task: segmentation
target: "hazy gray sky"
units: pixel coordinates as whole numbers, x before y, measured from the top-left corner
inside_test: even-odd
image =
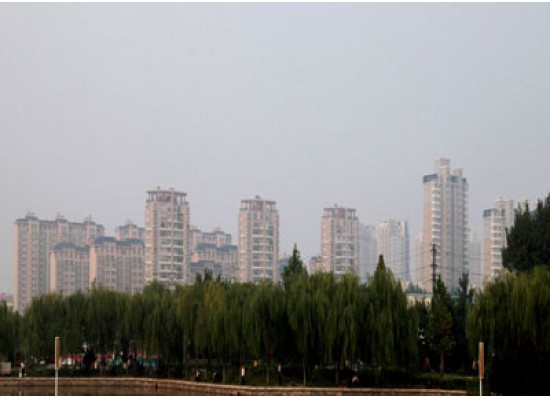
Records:
[[[81,221],[89,213],[111,233],[128,218],[143,226],[146,190],[171,186],[188,193],[192,223],[205,230],[218,226],[236,236],[239,201],[257,194],[276,201],[280,213],[281,251],[290,251],[296,241],[305,259],[319,252],[322,208],[336,204],[356,208],[361,222],[377,225],[381,217],[407,218],[410,222],[411,243],[422,227],[422,175],[432,173],[435,157],[450,157],[453,168],[461,167],[470,184],[470,225],[481,235],[481,213],[498,194],[515,199],[545,197],[549,191],[550,159],[550,4],[214,4],[0,4],[0,182],[3,196],[0,211],[0,292],[13,290],[13,222],[31,209],[40,219],[53,219],[58,211],[71,220]]]

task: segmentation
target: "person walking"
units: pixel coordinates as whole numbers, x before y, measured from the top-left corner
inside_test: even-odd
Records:
[[[282,366],[280,362],[279,362],[277,367],[278,381],[279,386],[283,385],[282,384]]]

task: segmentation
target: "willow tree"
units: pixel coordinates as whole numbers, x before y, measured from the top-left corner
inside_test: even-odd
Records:
[[[289,284],[288,292],[286,293],[287,299],[287,312],[289,323],[293,336],[294,342],[296,347],[297,355],[302,360],[303,378],[303,384],[306,385],[306,377],[309,349],[309,341],[312,329],[312,320],[311,316],[314,305],[312,304],[310,280],[306,274],[296,274]]]
[[[200,294],[200,298],[197,304],[194,337],[195,349],[208,360],[209,366],[212,358],[217,358],[222,364],[228,352],[229,343],[225,329],[225,316],[227,312],[227,305],[226,288],[225,284],[219,280],[213,280],[205,274],[206,277],[204,281],[195,285],[195,296]],[[222,374],[225,376],[225,369]]]
[[[62,303],[63,315],[64,315],[63,328],[61,334],[61,346],[64,353],[74,354],[82,352],[82,346],[86,338],[86,316],[87,298],[82,292],[77,292],[63,299]]]
[[[455,341],[454,351],[453,352],[459,364],[463,370],[467,368],[469,358],[466,331],[466,319],[468,310],[471,306],[473,298],[473,290],[469,288],[469,276],[467,272],[463,273],[459,281],[458,289],[457,293],[458,297],[453,305],[454,309],[453,316],[453,333]]]
[[[516,212],[513,226],[507,231],[506,238],[506,245],[502,252],[502,259],[504,267],[511,271],[518,272],[527,272],[531,270],[536,266],[543,266],[550,267],[550,228],[550,193],[545,200],[538,200],[536,209],[532,213],[527,204],[524,209],[520,207]]]
[[[344,364],[345,360],[353,360],[357,352],[358,338],[360,330],[359,321],[359,281],[357,276],[350,274],[344,274],[337,282],[336,291],[332,309],[335,334],[332,352],[332,357],[336,363],[335,374],[335,380],[337,385],[339,382],[339,370]]]
[[[376,365],[381,373],[387,366],[396,366],[407,367],[416,357],[416,340],[418,323],[415,311],[408,307],[406,297],[399,282],[395,280],[391,271],[386,267],[382,256],[380,255],[377,268],[366,289],[362,293],[362,313],[360,317],[364,325],[363,333],[360,337],[360,347],[371,365]]]
[[[217,358],[222,369],[222,379],[225,383],[226,370],[225,372],[225,361],[229,352],[229,341],[227,333],[227,287],[226,283],[219,281],[208,282],[204,299],[204,305],[203,309],[205,313],[207,327],[210,331],[208,336],[209,340],[208,346],[215,357]]]
[[[453,330],[452,302],[450,295],[440,277],[438,277],[432,298],[428,324],[428,336],[432,347],[440,356],[440,371],[444,372],[444,365],[445,355],[450,353],[455,345]]]
[[[550,300],[550,272],[547,267],[536,267],[531,273],[508,276],[496,282],[487,285],[484,291],[477,294],[467,318],[467,334],[472,355],[477,355],[477,344],[481,341],[485,342],[485,357],[490,385],[493,391],[508,395],[541,395],[550,393],[550,384],[546,373],[550,370]]]
[[[91,341],[99,352],[110,352],[115,351],[118,343],[120,343],[121,333],[123,331],[124,319],[123,315],[124,311],[119,305],[120,294],[104,288],[94,288],[89,292],[88,297],[86,315],[86,327],[87,333]]]
[[[237,283],[229,286],[227,292],[227,322],[228,348],[230,356],[240,364],[245,362],[250,349],[253,345],[255,330],[252,306],[252,295],[254,288],[254,284],[248,283]]]
[[[256,330],[254,347],[259,355],[266,359],[266,384],[269,385],[269,372],[272,361],[275,355],[274,352],[277,347],[277,343],[280,339],[280,325],[281,315],[284,311],[285,306],[284,301],[284,293],[282,287],[269,281],[261,281],[255,288],[252,299],[253,321],[253,325],[258,329]]]
[[[64,319],[61,294],[48,294],[39,297],[35,297],[27,308],[23,317],[22,326],[23,342],[22,340],[23,349],[27,356],[34,356],[43,357],[48,356],[54,353],[54,337],[62,335]]]
[[[172,291],[166,288],[154,287],[147,287],[143,294],[145,302],[151,311],[145,314],[144,325],[144,340],[145,348],[148,354],[156,354],[159,358],[159,365],[169,365],[173,357],[178,355],[177,346],[180,341],[181,332],[177,329],[175,296]]]
[[[310,276],[312,313],[311,311],[311,331],[310,340],[315,353],[309,356],[316,357],[314,361],[322,365],[331,364],[334,362],[333,351],[335,344],[337,334],[334,307],[334,300],[336,296],[337,286],[333,272],[328,273],[320,272]]]
[[[195,293],[198,286],[197,282],[192,286],[177,286],[175,291],[176,303],[176,316],[177,326],[181,333],[182,337],[182,355],[185,368],[185,376],[188,377],[189,362],[191,350],[194,348],[194,342],[195,326],[199,305]]]
[[[20,318],[18,312],[10,309],[4,301],[0,301],[0,361],[8,360],[14,363],[15,359],[15,352],[19,344],[19,328]]]

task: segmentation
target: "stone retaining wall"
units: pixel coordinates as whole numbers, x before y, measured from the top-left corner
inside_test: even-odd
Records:
[[[429,389],[353,388],[331,388],[289,387],[245,386],[202,383],[180,380],[141,378],[79,378],[61,377],[59,381],[59,387],[92,386],[142,387],[194,392],[206,395],[253,395],[257,396],[268,395],[272,396],[279,395],[309,395],[320,396],[343,395],[360,395],[381,396],[386,395],[409,396],[466,395],[466,391],[456,390]],[[47,386],[54,385],[54,378],[38,378],[28,377],[23,379],[17,378],[0,378],[0,386]]]

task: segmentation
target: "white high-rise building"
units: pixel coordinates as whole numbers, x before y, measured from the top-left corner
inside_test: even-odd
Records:
[[[480,287],[483,281],[482,276],[482,253],[481,249],[482,247],[481,242],[478,238],[478,236],[475,231],[471,230],[469,234],[469,242],[468,246],[469,256],[469,266],[468,264],[469,272],[469,280],[470,284]]]
[[[90,246],[89,259],[89,284],[119,292],[129,293],[133,294],[141,292],[145,284],[145,265],[144,244],[142,240],[135,238],[129,238],[125,240],[118,240],[112,237],[100,237]]]
[[[78,246],[71,243],[60,243],[55,245],[50,255],[49,282],[49,291],[65,295],[70,295],[77,292],[87,292],[89,285],[89,246]]]
[[[414,258],[415,258],[413,271],[411,273],[412,279],[417,285],[422,286],[426,286],[422,284],[425,279],[424,274],[424,266],[423,249],[423,245],[422,234],[419,234],[415,240],[414,245]]]
[[[355,209],[336,206],[325,208],[321,223],[321,255],[325,272],[333,272],[336,276],[340,276],[346,273],[353,273],[359,276],[360,270],[359,222]]]
[[[145,240],[145,229],[134,224],[131,220],[127,220],[125,225],[117,227],[115,230],[115,239],[119,241],[124,241],[130,239],[138,239],[144,242]]]
[[[405,282],[409,282],[412,280],[410,276],[409,237],[407,223],[406,221],[398,221],[391,218],[381,219],[378,232],[378,254],[383,256],[386,267],[391,269],[396,279]]]
[[[378,244],[375,227],[370,225],[365,225],[359,222],[359,248],[360,252],[359,271],[360,278],[362,283],[366,283],[369,278],[373,276],[377,266],[378,258]]]
[[[466,178],[462,176],[462,169],[456,169],[451,172],[449,159],[440,158],[435,160],[435,173],[423,176],[424,196],[423,207],[424,211],[423,226],[423,241],[424,277],[423,284],[425,289],[432,291],[432,281],[425,278],[431,276],[431,263],[425,262],[432,259],[432,244],[436,244],[436,258],[437,272],[441,277],[448,290],[457,289],[459,278],[468,266],[468,184]]]
[[[41,220],[29,212],[26,217],[16,220],[14,228],[15,245],[14,266],[14,306],[21,313],[31,301],[33,297],[45,294],[49,291],[50,276],[49,272],[51,259],[50,254],[56,244],[63,243],[68,243],[78,246],[89,245],[96,238],[104,235],[104,227],[92,221],[91,217],[87,217],[82,223],[70,222],[61,215],[57,215],[55,221]]]
[[[494,208],[483,210],[484,231],[483,250],[483,283],[492,281],[502,273],[503,266],[502,263],[502,250],[506,245],[506,229],[510,228],[514,222],[514,201],[505,199],[499,196],[497,196],[494,202]]]
[[[172,188],[165,190],[158,188],[147,192],[148,196],[146,203],[145,220],[145,265],[146,283],[156,280],[172,288],[177,284],[185,284],[188,280],[188,272],[190,256],[190,215],[189,204],[186,199],[186,193],[177,191]]]
[[[257,282],[266,279],[278,281],[280,275],[278,271],[279,257],[279,217],[275,201],[265,200],[258,196],[256,198],[242,201],[239,213],[238,278],[241,282]]]
[[[232,238],[231,234],[225,233],[218,227],[214,228],[212,232],[206,232],[199,230],[196,226],[191,226],[191,246],[190,283],[193,283],[198,273],[204,278],[207,270],[212,274],[213,278],[219,277],[225,280],[236,280],[238,260],[238,247],[232,244]]]

